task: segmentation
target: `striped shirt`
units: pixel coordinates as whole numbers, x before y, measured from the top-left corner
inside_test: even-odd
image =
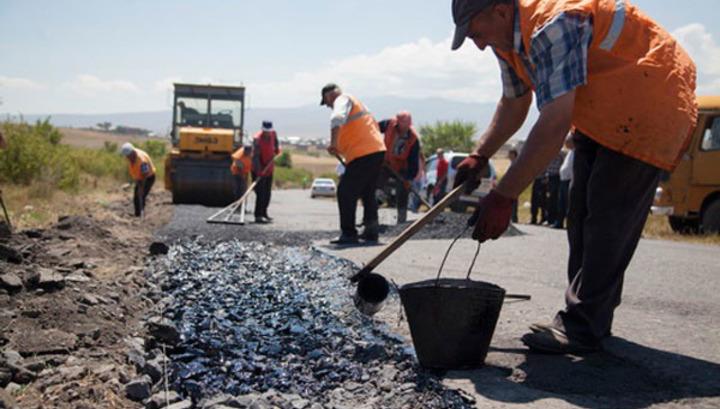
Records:
[[[526,94],[531,87],[535,90],[537,107],[540,111],[548,103],[582,85],[587,83],[587,64],[588,48],[591,41],[593,28],[591,16],[575,13],[561,13],[536,31],[530,38],[530,51],[526,52],[522,37],[518,7],[516,2],[515,10],[514,37],[513,51],[519,55],[532,84],[525,84],[510,65],[498,55],[502,78],[504,96],[508,98],[516,98]]]

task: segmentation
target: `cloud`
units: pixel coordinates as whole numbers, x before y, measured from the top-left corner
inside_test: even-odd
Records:
[[[127,80],[103,80],[95,76],[87,74],[80,74],[73,81],[67,82],[61,85],[62,87],[67,88],[76,93],[85,96],[95,96],[102,93],[139,93],[140,91],[139,87],[132,82]]]
[[[694,23],[679,28],[673,31],[672,34],[691,56],[696,64],[698,72],[698,94],[720,93],[720,45],[718,45],[710,32],[702,24]]]
[[[424,38],[414,42],[385,48],[374,54],[353,56],[340,60],[332,61],[315,71],[297,73],[287,81],[258,83],[250,91],[259,106],[288,106],[308,104],[318,99],[320,89],[326,82],[336,82],[351,93],[357,93],[359,97],[398,96],[414,98],[430,98],[435,97],[468,102],[495,102],[501,93],[499,68],[496,59],[491,51],[480,52],[470,42],[457,52],[450,51],[451,37],[442,41],[434,42]]]
[[[0,87],[7,88],[26,90],[41,90],[47,88],[42,84],[38,83],[29,79],[16,77],[12,77],[0,76]]]
[[[179,76],[171,76],[162,79],[155,82],[153,89],[157,92],[165,92],[169,91],[172,92],[174,88],[173,87],[173,83],[182,83],[183,79]]]

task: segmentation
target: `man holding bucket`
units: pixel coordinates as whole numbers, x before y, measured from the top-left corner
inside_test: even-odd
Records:
[[[452,11],[456,29],[452,49],[458,49],[467,37],[482,51],[489,45],[498,59],[502,73],[503,93],[492,122],[482,136],[475,152],[458,166],[455,184],[468,182],[470,188],[487,161],[519,128],[526,118],[534,90],[540,115],[527,139],[525,147],[496,188],[483,198],[469,223],[474,224],[473,238],[481,242],[497,238],[507,229],[513,205],[519,195],[558,153],[571,126],[575,127],[573,139],[576,147],[568,217],[568,237],[570,249],[566,306],[549,324],[535,324],[521,340],[533,350],[552,353],[588,352],[599,349],[603,338],[610,334],[614,311],[621,301],[623,277],[641,235],[661,171],[672,171],[687,147],[697,111],[694,94],[696,77],[695,66],[687,54],[667,32],[626,0],[452,0]]]

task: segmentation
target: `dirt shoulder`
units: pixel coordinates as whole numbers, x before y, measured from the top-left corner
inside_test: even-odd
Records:
[[[132,363],[127,352],[144,331],[140,321],[153,303],[147,298],[143,269],[154,231],[168,222],[173,215],[168,193],[157,190],[151,193],[146,216],[143,220],[132,217],[131,191],[114,191],[109,202],[87,202],[72,215],[59,217],[57,222],[45,228],[24,230],[0,241],[0,407],[37,408],[142,407],[125,397],[124,384],[134,376],[138,362]]]

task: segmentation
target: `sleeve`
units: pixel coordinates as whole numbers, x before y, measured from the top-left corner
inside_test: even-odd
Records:
[[[519,98],[531,90],[520,78],[515,71],[501,56],[496,53],[501,72],[501,76],[503,88],[503,96],[507,98]]]
[[[535,33],[531,38],[530,55],[530,60],[536,67],[534,79],[537,105],[540,110],[550,102],[587,82],[587,62],[588,48],[592,38],[592,20],[583,14],[569,13],[562,13]]]
[[[347,95],[342,94],[335,99],[333,110],[331,116],[331,129],[339,127],[345,124],[352,109],[352,102]]]
[[[413,180],[417,176],[419,165],[419,158],[420,144],[419,139],[412,147],[409,155],[407,160],[408,164],[406,172],[404,176],[408,180]]]
[[[390,120],[388,119],[386,119],[379,122],[378,123],[380,130],[381,133],[385,133],[387,129],[390,122]]]

